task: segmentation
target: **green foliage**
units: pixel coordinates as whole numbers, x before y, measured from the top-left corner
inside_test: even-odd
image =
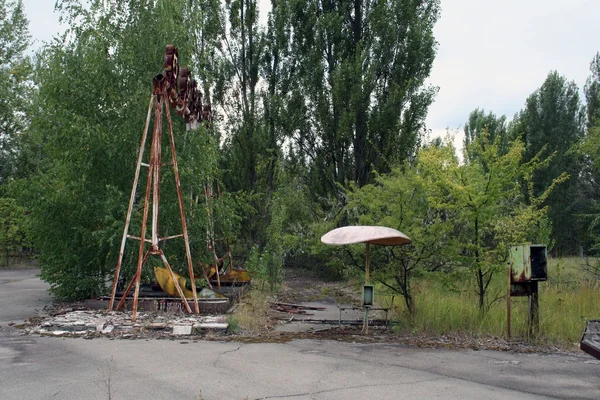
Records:
[[[36,155],[29,166],[30,177],[14,185],[15,193],[28,210],[31,239],[40,253],[41,277],[51,284],[52,291],[60,298],[75,299],[98,295],[106,290],[105,282],[111,278],[117,258],[140,140],[151,90],[152,76],[161,70],[165,44],[176,43],[182,56],[179,63],[186,64],[199,26],[185,23],[191,18],[193,10],[187,1],[162,1],[141,5],[136,2],[114,2],[92,1],[86,5],[65,0],[56,5],[71,28],[63,38],[57,39],[39,53],[35,79],[40,89],[35,101],[36,113],[26,134],[23,153]],[[204,184],[215,179],[218,141],[208,132],[184,133],[182,121],[173,117],[183,191],[193,252],[204,249],[207,216],[203,200]],[[167,236],[182,232],[173,176],[166,167],[162,175],[161,234]],[[164,249],[176,270],[185,266],[183,242],[173,240]],[[125,278],[131,277],[137,256],[136,246],[127,246],[124,265]],[[140,233],[141,210],[138,195],[129,232]],[[145,178],[142,174],[140,187],[145,188]],[[169,151],[163,151],[163,158],[171,157]]]
[[[486,116],[485,110],[479,108],[470,113],[467,123],[465,123],[464,130],[465,135],[464,144],[465,149],[469,149],[471,143],[485,131],[486,131],[489,142],[494,142],[499,135],[500,137],[500,151],[504,153],[507,149],[508,145],[508,137],[506,120],[505,116],[498,117],[490,111]],[[469,159],[478,155],[476,154],[467,154]]]
[[[561,180],[556,180],[548,191],[537,197],[533,196],[531,204],[526,204],[521,194],[520,179],[530,182],[533,173],[542,166],[542,162],[522,163],[524,144],[518,140],[509,144],[505,152],[501,148],[502,137],[498,135],[491,142],[487,130],[483,130],[467,147],[466,152],[478,155],[464,164],[460,164],[450,143],[425,148],[420,151],[415,165],[394,169],[391,174],[379,176],[375,184],[353,189],[350,193],[346,211],[350,223],[390,226],[406,233],[414,240],[412,244],[380,260],[383,267],[375,268],[374,277],[384,285],[403,296],[408,310],[413,312],[410,277],[421,270],[467,272],[475,278],[479,309],[483,310],[487,307],[486,298],[493,276],[505,263],[509,245],[524,242],[547,242],[549,229],[546,219],[547,208],[542,206],[543,201]]]
[[[229,331],[233,333],[239,333],[241,329],[240,326],[238,318],[237,318],[231,314],[227,316],[228,330]]]
[[[26,127],[28,122],[26,113],[29,109],[33,92],[30,81],[31,69],[30,59],[25,54],[30,38],[28,30],[28,22],[24,14],[22,0],[12,1],[0,0],[0,194],[5,191],[3,185],[19,174],[18,159],[22,132]]]
[[[24,231],[25,217],[25,209],[19,206],[15,199],[0,197],[0,256],[4,256],[6,265],[9,266],[9,257],[11,253],[20,250],[21,247],[27,244]]]
[[[587,126],[590,128],[600,123],[600,52],[597,52],[590,64],[590,70],[591,74],[588,78],[585,85],[584,90],[587,106],[586,108],[587,112]]]
[[[586,160],[585,167],[582,172],[582,180],[585,184],[586,191],[585,196],[588,201],[588,206],[585,213],[581,216],[587,224],[589,236],[592,244],[590,249],[597,253],[600,249],[600,189],[597,184],[600,180],[600,126],[594,126],[589,130],[588,135],[582,144],[580,151],[584,156]]]
[[[413,169],[408,164],[403,168],[394,168],[390,174],[378,176],[375,184],[367,185],[360,188],[352,186],[346,211],[349,215],[349,222],[364,225],[375,225],[393,227],[409,234],[413,241],[411,245],[389,250],[384,254],[373,252],[373,265],[378,265],[373,270],[373,278],[388,288],[404,297],[407,310],[412,313],[414,309],[411,281],[412,275],[417,274],[423,269],[431,271],[450,268],[448,251],[451,247],[453,226],[448,215],[438,209],[430,192],[431,187],[424,178],[426,165],[419,162]]]
[[[246,267],[255,281],[261,284],[260,290],[264,290],[264,284],[267,283],[271,291],[275,290],[278,284],[281,283],[281,271],[282,267],[281,258],[277,253],[272,251],[268,248],[261,251],[257,245],[250,250],[246,263]]]
[[[439,16],[439,2],[434,0],[415,1],[395,0],[388,2],[347,1],[331,3],[291,1],[288,8],[292,41],[291,46],[297,60],[295,66],[298,72],[298,84],[291,94],[291,103],[296,106],[290,110],[291,129],[286,133],[299,163],[305,163],[310,158],[310,183],[322,196],[339,195],[338,183],[344,185],[348,181],[354,181],[361,186],[372,181],[371,173],[376,170],[386,173],[394,165],[414,156],[419,142],[427,109],[437,90],[424,84],[430,72],[436,49],[433,27]]]
[[[546,198],[545,204],[549,206],[548,215],[553,227],[552,238],[555,244],[554,252],[560,254],[575,254],[584,243],[585,227],[580,219],[572,217],[586,212],[587,203],[582,191],[580,176],[582,165],[576,150],[579,141],[584,137],[585,111],[579,97],[579,90],[574,82],[570,82],[564,77],[554,71],[549,73],[541,87],[528,97],[525,108],[516,115],[509,128],[512,138],[521,137],[525,145],[524,161],[528,162],[543,153],[553,155],[552,159],[545,168],[536,170],[532,178],[533,195],[539,196],[551,186],[553,181],[565,173],[571,178],[555,190]]]

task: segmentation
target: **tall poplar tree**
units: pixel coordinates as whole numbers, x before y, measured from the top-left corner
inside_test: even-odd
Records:
[[[566,171],[570,178],[556,188],[546,200],[549,210],[548,214],[553,226],[552,236],[557,254],[575,254],[582,242],[581,227],[575,216],[581,212],[581,202],[586,200],[580,197],[579,176],[581,169],[581,163],[574,146],[578,144],[584,136],[585,128],[585,110],[581,102],[577,85],[554,71],[549,73],[543,85],[527,98],[525,108],[515,116],[510,128],[512,137],[521,136],[526,146],[525,157],[526,162],[535,158],[540,152],[554,155],[547,168],[537,171],[533,177],[533,192],[535,196],[544,192],[559,175]]]
[[[588,78],[584,87],[584,91],[586,100],[587,112],[587,124],[588,128],[600,125],[600,52],[598,52],[591,61],[590,66],[590,70],[591,74]]]
[[[396,163],[412,157],[418,147],[428,108],[437,90],[424,83],[430,72],[437,45],[433,35],[433,27],[439,16],[439,0],[396,0],[385,2],[374,2],[365,0],[343,1],[299,1],[291,1],[292,47],[298,61],[298,72],[309,124],[302,130],[289,134],[298,152],[304,152],[310,158],[315,187],[323,196],[336,190],[336,184],[354,180],[360,187],[373,180],[372,171],[387,172]]]
[[[17,160],[19,153],[21,135],[27,124],[27,113],[31,100],[32,91],[29,81],[31,73],[31,66],[29,58],[25,53],[30,41],[30,37],[28,29],[28,22],[23,10],[22,0],[12,1],[0,0],[0,137],[0,195],[2,191],[2,185],[6,183],[9,178],[14,177],[17,172]]]

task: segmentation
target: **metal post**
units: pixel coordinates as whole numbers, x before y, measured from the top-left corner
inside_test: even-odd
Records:
[[[138,254],[138,263],[134,280],[135,284],[134,296],[132,308],[132,320],[135,321],[137,314],[137,307],[139,295],[139,288],[141,277],[141,271],[147,259],[144,255],[145,251],[145,241],[150,198],[150,190],[153,185],[154,170],[156,166],[156,148],[158,144],[157,135],[158,124],[160,120],[162,101],[159,95],[155,104],[155,115],[153,135],[150,160],[148,171],[148,176],[145,196],[143,217],[140,238],[140,244]]]
[[[538,284],[537,280],[533,282],[529,283],[530,287],[530,292],[528,298],[528,331],[529,337],[536,337],[539,331],[539,315]]]
[[[158,218],[159,214],[160,194],[160,170],[162,161],[161,160],[162,132],[162,117],[164,98],[162,93],[164,89],[161,87],[161,93],[155,109],[155,128],[154,133],[156,137],[155,158],[153,168],[153,184],[152,217],[152,248],[154,251],[158,250],[158,226],[159,222]]]
[[[191,257],[191,253],[189,244],[189,240],[185,215],[178,167],[172,125],[172,121],[169,107],[166,107],[166,112],[170,143],[173,167],[178,199],[181,221],[185,247],[187,263],[194,301],[195,314],[199,314],[199,308],[196,289],[194,272]]]
[[[112,310],[113,308],[117,285],[120,275],[120,271],[122,264],[128,231],[130,223],[133,205],[135,198],[144,151],[151,115],[154,98],[153,94],[150,99],[147,116],[140,145],[132,189],[129,202],[121,245],[115,272],[108,310]]]
[[[365,285],[369,283],[370,273],[370,244],[366,242],[366,251],[365,278]],[[363,332],[365,335],[368,334],[368,321],[369,307],[365,305],[365,313],[363,327]]]
[[[508,271],[508,281],[507,302],[507,340],[510,341],[511,335],[511,265],[509,262]]]
[[[368,243],[366,243],[366,256],[365,275],[365,284],[367,284],[369,283],[370,273],[370,244]]]

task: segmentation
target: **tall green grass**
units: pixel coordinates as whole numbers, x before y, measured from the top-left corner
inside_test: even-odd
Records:
[[[402,330],[418,333],[436,334],[460,333],[484,336],[506,336],[507,329],[506,306],[507,278],[506,273],[500,272],[495,276],[488,293],[488,300],[496,299],[483,314],[479,312],[474,280],[456,281],[449,285],[446,277],[434,273],[414,280],[414,298],[416,309],[411,317],[407,314],[402,298],[395,297],[394,307],[398,312],[398,321]],[[600,318],[600,280],[585,272],[582,267],[586,261],[578,258],[549,259],[548,274],[548,281],[539,283],[539,313],[540,329],[536,340],[546,343],[569,347],[578,343],[587,320]],[[511,301],[511,337],[527,339],[527,297],[513,297]],[[390,303],[389,299],[379,295],[377,299],[381,304]],[[593,264],[598,260],[587,260]]]

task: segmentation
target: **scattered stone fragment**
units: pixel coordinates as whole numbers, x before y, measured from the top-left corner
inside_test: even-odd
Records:
[[[174,325],[172,334],[175,335],[191,335],[192,329],[192,325]]]
[[[102,333],[107,334],[113,332],[113,331],[115,327],[113,325],[109,325],[107,326],[102,329]]]

